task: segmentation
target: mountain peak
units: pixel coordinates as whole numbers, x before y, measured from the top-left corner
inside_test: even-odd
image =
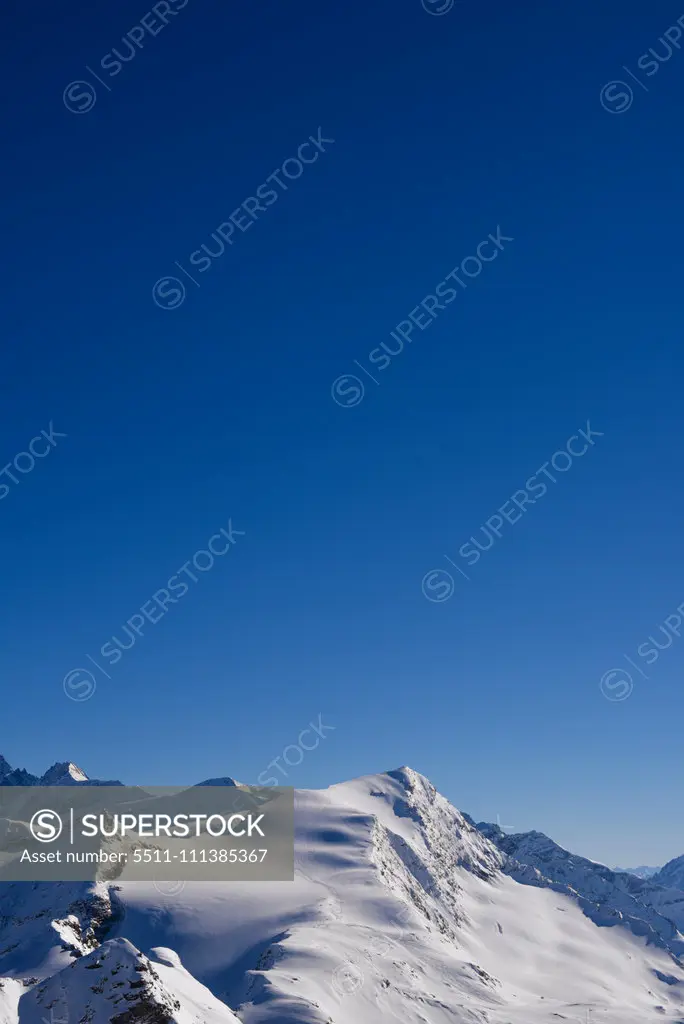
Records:
[[[88,776],[72,762],[57,762],[40,778],[40,785],[70,784],[88,781]]]
[[[88,775],[73,762],[69,761],[55,763],[41,776],[34,775],[24,769],[13,769],[6,759],[0,755],[0,786],[74,786],[86,784],[93,786],[121,786],[120,782],[116,780],[103,781],[90,779]]]
[[[393,779],[401,784],[410,791],[418,786],[425,787],[430,791],[436,791],[435,788],[428,778],[409,766],[405,765],[400,767],[386,772],[386,776]]]

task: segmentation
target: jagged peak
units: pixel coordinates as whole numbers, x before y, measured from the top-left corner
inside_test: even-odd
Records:
[[[88,776],[75,763],[68,761],[55,763],[41,776],[37,776],[23,769],[14,769],[4,757],[0,754],[0,780],[5,785],[31,786],[40,785],[70,784],[88,781]]]
[[[384,774],[399,781],[414,783],[418,781],[432,785],[429,779],[416,770],[407,765],[403,765],[395,769],[389,770]]]
[[[21,1024],[38,1024],[74,1020],[87,1021],[93,1024],[136,1024],[186,1024],[194,1019],[218,1024],[239,1024],[238,1018],[206,988],[184,969],[177,954],[171,949],[157,949],[154,963],[125,937],[108,939],[92,951],[33,987],[22,998]]]
[[[62,782],[81,782],[88,781],[88,776],[76,765],[72,762],[56,762],[40,779],[40,785],[53,785]]]
[[[0,784],[4,786],[76,786],[80,785],[99,786],[119,786],[123,784],[117,780],[105,780],[92,779],[77,765],[73,761],[56,762],[41,776],[34,775],[24,769],[13,769],[6,759],[0,755]]]

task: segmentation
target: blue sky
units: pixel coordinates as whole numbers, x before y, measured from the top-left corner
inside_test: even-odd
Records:
[[[176,785],[226,773],[252,782],[319,716],[333,728],[281,781],[313,787],[409,763],[467,812],[521,831],[536,827],[581,853],[613,863],[662,861],[684,852],[678,761],[684,705],[684,642],[672,633],[684,595],[682,521],[681,107],[684,55],[676,46],[655,72],[643,55],[677,38],[678,7],[579,3],[569,17],[554,4],[454,3],[375,1],[345,9],[314,3],[234,5],[202,0],[153,8],[130,0],[88,11],[40,2],[39,9],[11,12],[4,46],[6,246],[2,399],[2,474],[2,724],[0,750],[11,763],[41,773],[52,761],[72,758],[94,776]],[[509,501],[587,422],[602,435],[517,515]],[[458,550],[489,521],[501,534],[471,567]],[[191,561],[221,529],[234,531],[229,550],[200,572]],[[59,434],[46,455],[14,460],[50,424]],[[165,606],[154,599],[183,565],[194,574]],[[644,653],[652,635],[669,644],[651,664]],[[77,667],[92,671],[97,689],[68,676]],[[423,301],[446,291],[460,277],[449,304]],[[383,343],[398,353],[381,368],[376,354]],[[130,645],[112,665],[101,647]],[[204,243],[216,257],[201,271]]]

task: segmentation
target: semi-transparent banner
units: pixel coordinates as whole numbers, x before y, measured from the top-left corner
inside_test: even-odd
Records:
[[[294,792],[291,787],[195,786],[188,788],[83,785],[68,786],[0,787],[0,880],[19,881],[119,880],[160,882],[189,881],[246,881],[293,880],[294,861]]]

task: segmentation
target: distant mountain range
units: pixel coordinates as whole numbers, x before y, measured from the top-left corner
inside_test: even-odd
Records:
[[[172,888],[118,879],[93,883],[0,883],[0,1024],[411,1024],[684,1024],[684,856],[673,860],[650,877],[609,868],[566,851],[540,832],[509,835],[494,824],[476,823],[441,796],[426,778],[407,767],[315,791],[296,792],[295,882],[189,883]],[[14,785],[98,785],[70,761],[57,764],[39,778],[13,769],[0,757],[0,783]],[[204,784],[236,785],[230,776]]]
[[[0,755],[0,786],[73,785],[89,782],[88,776],[72,762],[57,762],[40,777],[33,775],[22,769],[13,769],[2,755]],[[122,785],[117,782],[100,782],[99,785]]]
[[[647,879],[653,877],[661,868],[650,866],[642,865],[635,868],[625,868],[617,867],[612,870],[617,872],[633,874],[642,879]]]

